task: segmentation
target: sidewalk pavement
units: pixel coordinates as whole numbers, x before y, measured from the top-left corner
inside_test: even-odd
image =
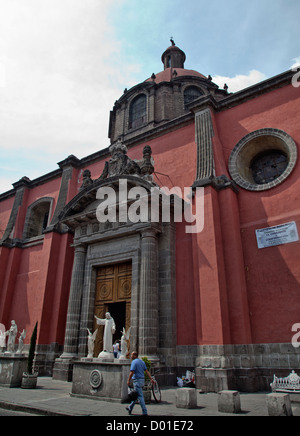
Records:
[[[49,416],[94,416],[117,417],[127,417],[126,404],[121,404],[117,402],[112,402],[89,399],[84,399],[70,396],[72,385],[71,383],[54,380],[48,377],[39,377],[37,389],[33,390],[0,387],[0,408],[20,411]],[[173,417],[218,416],[237,416],[218,413],[217,397],[216,393],[200,394],[197,389],[197,409],[180,409],[176,408],[176,387],[162,389],[162,401],[159,405],[154,402],[147,406],[148,410],[149,416]],[[242,412],[239,416],[268,416],[266,401],[266,393],[245,394],[241,393],[241,400]],[[300,416],[300,403],[293,403],[293,408],[294,416]],[[133,416],[141,416],[141,407],[137,404],[133,412]]]

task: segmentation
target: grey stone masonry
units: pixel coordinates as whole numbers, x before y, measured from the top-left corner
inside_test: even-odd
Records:
[[[273,393],[266,396],[267,405],[268,409],[269,416],[283,417],[284,416],[293,416],[290,397],[288,394],[278,393]]]
[[[12,233],[15,225],[19,210],[20,207],[22,207],[23,201],[24,196],[26,188],[27,187],[29,186],[30,180],[25,177],[15,184],[14,185],[16,192],[14,202],[9,220],[3,236],[0,242],[0,244],[11,242],[12,237]]]
[[[177,408],[190,409],[197,408],[197,393],[196,389],[188,388],[181,388],[176,390],[176,406]]]
[[[67,205],[61,218],[61,223],[69,226],[74,232],[75,255],[69,301],[65,338],[64,351],[60,358],[56,359],[54,373],[57,379],[69,379],[74,361],[87,355],[87,328],[93,329],[97,283],[97,272],[99,268],[126,262],[131,263],[132,269],[131,294],[128,315],[131,329],[130,336],[130,351],[137,350],[141,356],[146,356],[155,364],[171,367],[164,372],[176,380],[174,369],[176,365],[176,301],[175,241],[176,229],[173,223],[132,222],[120,220],[102,223],[97,220],[96,212],[100,202],[96,197],[97,189],[103,185],[113,186],[118,194],[119,180],[112,177],[106,181],[101,181],[84,189]],[[142,185],[149,191],[152,185],[140,178],[129,176],[125,177],[130,186]]]
[[[99,359],[83,359],[74,363],[72,390],[71,396],[85,398],[101,400],[109,399],[110,401],[121,402],[125,402],[128,397],[128,390],[127,381],[129,376],[131,361],[129,360],[123,360],[116,359],[112,362]]]
[[[296,373],[300,373],[300,348],[294,348],[291,343],[280,343],[276,344],[252,344],[230,345],[176,346],[177,360],[177,366],[181,368],[179,375],[184,374],[184,369],[190,369],[195,368],[196,376],[196,387],[206,392],[218,392],[224,390],[237,390],[241,392],[270,391],[270,384],[273,380],[274,374],[278,377],[287,377],[293,369]]]
[[[237,414],[241,412],[241,406],[240,395],[238,391],[220,391],[218,394],[218,411],[222,413],[228,413]]]
[[[212,139],[214,135],[211,113],[209,108],[196,113],[195,116],[195,133],[197,148],[197,171],[196,180],[198,187],[200,181],[204,182],[210,179],[213,175],[214,166],[214,162],[212,144]]]
[[[27,366],[27,357],[23,355],[19,355],[12,353],[0,353],[0,386],[8,387],[13,388],[20,387],[22,383],[22,377],[24,371],[25,373]]]
[[[59,220],[59,216],[66,204],[68,193],[69,187],[69,183],[72,177],[73,173],[73,167],[78,167],[80,161],[74,156],[72,155],[63,161],[59,163],[60,168],[63,170],[59,195],[57,203],[53,217],[51,223],[50,230],[52,230],[54,226],[58,224]]]
[[[82,292],[83,288],[85,267],[87,247],[84,245],[75,246],[75,254],[73,272],[70,293],[68,309],[67,322],[65,337],[64,352],[60,359],[72,359],[76,357],[78,352],[78,342],[81,314]]]
[[[149,359],[153,358],[157,358],[158,340],[158,293],[158,241],[156,231],[153,229],[146,229],[141,236],[142,240],[141,241],[141,277],[140,300],[139,333],[139,350],[141,355],[148,356]]]

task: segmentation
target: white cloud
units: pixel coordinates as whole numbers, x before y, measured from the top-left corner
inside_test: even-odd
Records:
[[[12,189],[13,189],[12,183],[16,182],[18,180],[16,179],[12,181],[10,178],[10,177],[1,176],[0,179],[0,193],[8,191]],[[21,178],[20,176],[19,179]]]
[[[221,88],[223,88],[225,83],[229,86],[228,92],[236,92],[251,86],[264,80],[267,78],[265,74],[259,71],[255,70],[251,70],[248,75],[236,75],[235,77],[217,76],[213,77],[213,82],[217,84]]]
[[[124,88],[135,84],[134,77],[140,66],[126,64],[122,58],[122,47],[115,35],[115,31],[110,22],[113,10],[122,4],[124,0],[42,0],[0,0],[0,149],[13,152],[27,150],[29,157],[37,155],[49,156],[47,171],[57,168],[55,163],[73,153],[80,158],[109,145],[108,132],[109,113],[113,106],[115,100],[119,98]],[[26,166],[15,181],[28,173],[30,169]],[[0,180],[0,192],[4,190],[3,180]],[[45,173],[45,167],[40,167],[40,174]]]

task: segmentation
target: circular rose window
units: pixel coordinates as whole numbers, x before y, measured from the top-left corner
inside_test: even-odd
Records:
[[[282,183],[292,172],[297,162],[297,146],[291,137],[284,132],[276,129],[263,129],[251,133],[241,140],[234,149],[229,160],[229,169],[232,179],[242,188],[253,191],[260,191],[270,189]]]
[[[277,179],[283,174],[286,169],[288,165],[288,158],[286,154],[280,151],[275,150],[271,150],[266,152],[262,153],[255,157],[251,165],[251,168],[254,181],[258,184],[261,185],[272,182]]]

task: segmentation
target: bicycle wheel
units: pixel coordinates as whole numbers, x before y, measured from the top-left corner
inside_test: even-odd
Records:
[[[154,398],[156,402],[156,403],[160,403],[161,401],[161,392],[158,384],[156,380],[155,381],[153,385],[152,383],[152,391]]]

